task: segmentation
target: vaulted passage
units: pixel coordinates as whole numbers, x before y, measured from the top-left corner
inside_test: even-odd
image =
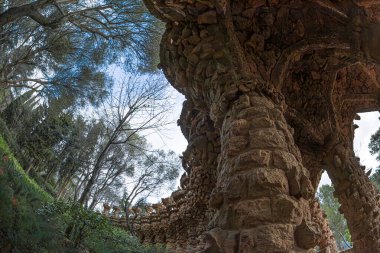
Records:
[[[357,113],[379,109],[380,53],[378,44],[380,28],[380,5],[375,1],[239,1],[145,1],[151,12],[166,23],[167,27],[161,43],[161,66],[166,76],[173,86],[187,97],[179,123],[189,145],[182,159],[187,173],[182,179],[182,189],[173,193],[171,197],[155,207],[157,211],[154,215],[143,217],[137,230],[145,242],[166,244],[174,252],[306,252],[318,245],[327,252],[337,252],[325,220],[313,198],[323,169],[326,169],[333,183],[352,236],[354,252],[380,252],[380,196],[363,171],[353,152],[354,129],[352,123]]]

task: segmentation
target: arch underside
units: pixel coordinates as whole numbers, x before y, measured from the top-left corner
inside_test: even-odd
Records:
[[[162,39],[160,53],[162,70],[172,85],[187,97],[179,123],[189,145],[183,156],[184,173],[181,190],[174,192],[162,209],[158,210],[158,224],[160,224],[160,213],[164,213],[166,234],[160,237],[174,252],[306,252],[318,244],[335,253],[336,247],[314,197],[322,170],[326,169],[334,185],[351,233],[355,252],[380,252],[380,239],[379,194],[370,182],[353,153],[354,119],[357,113],[378,110],[380,93],[380,47],[380,3],[376,1],[331,1],[325,0],[303,1],[206,1],[146,1],[148,9],[168,25]],[[153,229],[153,223],[148,218],[141,223],[140,230],[147,234]]]

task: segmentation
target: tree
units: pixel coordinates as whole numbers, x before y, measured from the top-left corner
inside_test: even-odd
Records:
[[[73,103],[88,101],[97,104],[106,94],[107,89],[112,83],[112,79],[106,73],[109,69],[110,64],[129,67],[133,64],[144,70],[153,70],[157,62],[157,50],[160,33],[160,23],[147,13],[141,1],[133,0],[97,0],[93,1],[79,0],[53,0],[19,1],[11,0],[2,2],[0,9],[0,49],[2,53],[0,57],[0,88],[24,88],[31,89],[41,95],[55,98],[69,93]]]
[[[46,162],[51,160],[54,156],[56,146],[60,144],[68,135],[73,124],[72,120],[73,116],[70,111],[64,111],[61,107],[53,106],[56,102],[49,106],[38,101],[32,92],[26,92],[11,102],[7,108],[1,113],[1,117],[4,119],[7,129],[2,129],[11,133],[11,136],[6,136],[8,141],[14,144],[12,148],[16,148],[17,156],[27,172],[31,171],[34,167],[42,169],[48,164]]]
[[[376,155],[376,160],[380,161],[380,129],[378,129],[371,137],[369,145],[370,152],[372,155]]]
[[[170,106],[167,101],[166,88],[167,83],[160,79],[149,79],[142,77],[130,77],[120,84],[115,92],[104,104],[101,117],[104,123],[104,127],[93,164],[86,173],[82,193],[78,200],[80,204],[85,204],[88,200],[93,189],[98,179],[102,178],[102,170],[107,170],[107,176],[103,180],[107,181],[109,177],[114,178],[115,173],[110,173],[111,168],[115,169],[115,159],[122,154],[122,156],[128,155],[133,156],[142,151],[147,151],[143,131],[157,129],[168,123],[165,119],[165,113]],[[131,167],[125,164],[120,167],[125,168]],[[121,173],[120,170],[114,170],[117,175]]]
[[[340,205],[338,201],[333,195],[334,190],[332,186],[328,185],[322,185],[319,189],[317,195],[319,199],[322,209],[326,215],[329,222],[330,227],[333,233],[339,249],[345,249],[350,247],[350,236],[344,216],[339,212]]]
[[[377,168],[375,172],[375,173],[372,174],[370,178],[373,183],[374,183],[376,187],[380,192],[380,168]]]
[[[101,201],[108,203],[120,204],[124,211],[125,210],[138,202],[138,200],[145,199],[151,196],[160,196],[163,189],[172,188],[175,180],[179,176],[180,162],[179,157],[172,151],[155,150],[148,153],[142,152],[132,159],[129,157],[125,157],[125,160],[129,162],[130,166],[123,169],[116,166],[108,171],[106,171],[107,175],[103,175],[97,182],[91,195],[92,200],[88,207],[92,209]],[[113,174],[113,176],[108,175]]]
[[[369,145],[370,152],[372,155],[376,155],[376,160],[379,161],[380,161],[380,129],[378,129],[371,137]],[[371,181],[374,183],[378,190],[380,190],[380,168],[377,168],[375,172],[372,176],[370,176]]]
[[[164,152],[159,150],[151,151],[145,136],[147,129],[156,131],[167,123],[164,114],[170,106],[167,101],[166,84],[162,79],[147,78],[143,76],[137,77],[131,76],[115,88],[112,94],[98,110],[98,117],[86,119],[67,109],[62,97],[47,105],[36,102],[36,96],[31,92],[25,93],[12,102],[2,114],[10,130],[17,141],[17,147],[25,159],[22,160],[27,172],[32,172],[37,180],[42,176],[45,185],[52,185],[53,189],[48,190],[59,199],[64,198],[77,200],[83,205],[93,209],[99,201],[103,201],[113,194],[114,189],[123,189],[126,179],[129,178],[130,195],[125,201],[132,204],[136,198],[147,197],[174,180],[178,175],[178,159],[173,152]],[[121,198],[118,194],[114,194],[115,201]]]
[[[159,196],[161,192],[161,190],[171,186],[174,181],[179,175],[180,161],[173,151],[165,152],[161,150],[156,150],[139,161],[133,177],[128,179],[122,200],[122,205],[124,209],[130,208],[137,200],[146,199],[152,195]]]

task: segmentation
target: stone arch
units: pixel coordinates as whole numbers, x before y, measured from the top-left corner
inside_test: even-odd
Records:
[[[157,1],[145,0],[149,9],[158,17],[167,23],[166,31],[162,39],[160,56],[161,60],[160,66],[170,82],[177,90],[184,94],[191,105],[191,110],[213,122],[213,131],[200,132],[199,139],[204,152],[190,163],[195,168],[205,168],[190,174],[189,188],[184,189],[184,198],[176,204],[176,214],[169,218],[171,226],[182,232],[182,223],[192,223],[191,200],[198,196],[207,196],[202,200],[203,224],[200,234],[206,231],[205,251],[217,248],[225,252],[266,252],[283,251],[308,252],[318,241],[318,223],[313,221],[313,208],[311,204],[320,172],[301,158],[308,154],[314,157],[318,163],[325,165],[337,191],[354,240],[355,252],[376,252],[380,250],[379,212],[378,202],[380,198],[369,185],[354,157],[352,150],[353,127],[352,120],[358,111],[379,108],[378,96],[380,92],[377,79],[379,73],[380,53],[376,46],[380,29],[380,5],[370,1],[331,1],[327,0],[301,1]],[[215,174],[214,188],[211,193],[197,195],[197,183],[190,183],[210,167]],[[185,136],[197,131],[197,124],[181,120]],[[358,206],[353,209],[364,213],[362,219],[348,208],[354,204]],[[208,149],[208,142],[212,139],[220,146],[216,149]],[[211,167],[203,158],[213,156]],[[190,143],[188,152],[191,156],[196,153]],[[187,235],[193,234],[195,230],[186,230]],[[184,250],[182,241],[178,250]]]

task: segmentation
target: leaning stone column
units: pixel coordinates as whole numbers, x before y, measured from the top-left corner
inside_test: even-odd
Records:
[[[295,250],[299,252],[305,252],[316,245],[319,231],[311,221],[309,206],[308,200],[314,191],[308,178],[308,172],[302,165],[300,153],[294,143],[292,135],[283,115],[283,109],[266,97],[252,92],[240,96],[232,105],[230,110],[226,113],[221,130],[222,151],[218,169],[218,178],[217,187],[212,194],[210,203],[217,211],[211,224],[213,228],[208,233],[208,249],[218,249],[210,252],[290,252]]]
[[[317,199],[315,199],[310,201],[310,206],[312,218],[312,221],[319,225],[319,226],[321,230],[321,235],[318,241],[319,251],[317,252],[322,253],[334,253],[338,252],[338,251],[335,239],[331,230],[330,229],[329,224],[326,218],[326,216],[323,212]]]
[[[360,99],[359,104],[353,104],[355,111],[378,108],[378,85],[374,85],[375,75],[362,83],[357,80],[371,72],[353,62],[363,62],[361,49],[368,57],[380,62],[375,49],[376,37],[369,43],[362,39],[371,34],[377,34],[380,16],[369,1],[166,1],[144,0],[150,11],[167,24],[160,51],[161,66],[168,80],[193,103],[196,109],[209,115],[220,135],[221,149],[217,170],[217,186],[209,202],[216,211],[207,234],[207,252],[277,252],[305,251],[315,246],[318,230],[311,221],[309,203],[313,193],[308,173],[302,165],[302,160],[290,129],[283,116],[285,109],[271,96],[279,92],[286,98],[288,121],[292,125],[299,125],[297,145],[303,144],[314,152],[323,152],[331,134],[335,132],[340,109],[344,103],[351,105]],[[340,166],[334,156],[326,158],[332,171],[342,171],[333,176],[337,187],[346,190],[349,177]],[[348,86],[343,75],[336,72],[350,65],[360,69],[357,76],[352,70],[348,72],[354,76],[353,84]],[[365,193],[360,189],[361,202],[349,201],[347,205],[358,203],[366,210]],[[378,214],[371,196],[368,213],[374,217]],[[356,230],[356,217],[352,217],[350,229]],[[371,83],[375,88],[366,94],[366,84]],[[371,238],[361,232],[354,238]],[[358,242],[356,247],[365,249],[363,242]],[[180,217],[188,212],[179,212]],[[368,229],[368,233],[379,233]],[[356,178],[362,181],[362,175]],[[372,225],[365,226],[372,230]],[[373,107],[373,99],[377,107]],[[366,219],[367,224],[372,218]],[[344,175],[340,181],[340,174]]]
[[[311,212],[312,220],[314,222],[319,226],[321,230],[321,234],[318,243],[320,253],[334,253],[338,252],[336,242],[325,215],[321,207],[317,198],[313,198],[315,199],[311,199],[309,203]],[[324,165],[322,159],[314,154],[307,153],[301,149],[301,153],[303,161],[304,166],[308,169],[310,176],[309,178],[315,191],[314,196],[316,195],[316,192],[322,176]]]
[[[181,177],[181,188],[186,189],[189,193],[189,197],[186,202],[186,209],[184,215],[189,218],[185,225],[187,229],[188,238],[186,252],[191,253],[198,252],[203,249],[202,238],[203,233],[207,230],[207,226],[209,222],[208,215],[210,211],[208,205],[210,195],[216,181],[215,177],[217,164],[216,158],[220,151],[218,131],[214,128],[213,123],[210,119],[208,114],[204,112],[196,110],[192,101],[185,101],[179,122],[183,133],[188,141],[189,144],[185,152],[183,152],[183,166],[187,173]]]
[[[338,198],[341,205],[341,211],[347,220],[347,224],[351,233],[354,250],[357,253],[375,253],[379,252],[380,246],[380,195],[365,173],[351,148],[347,148],[342,142],[333,147],[331,151],[327,153],[326,161],[328,165],[327,171],[332,181],[335,190],[334,195]]]

